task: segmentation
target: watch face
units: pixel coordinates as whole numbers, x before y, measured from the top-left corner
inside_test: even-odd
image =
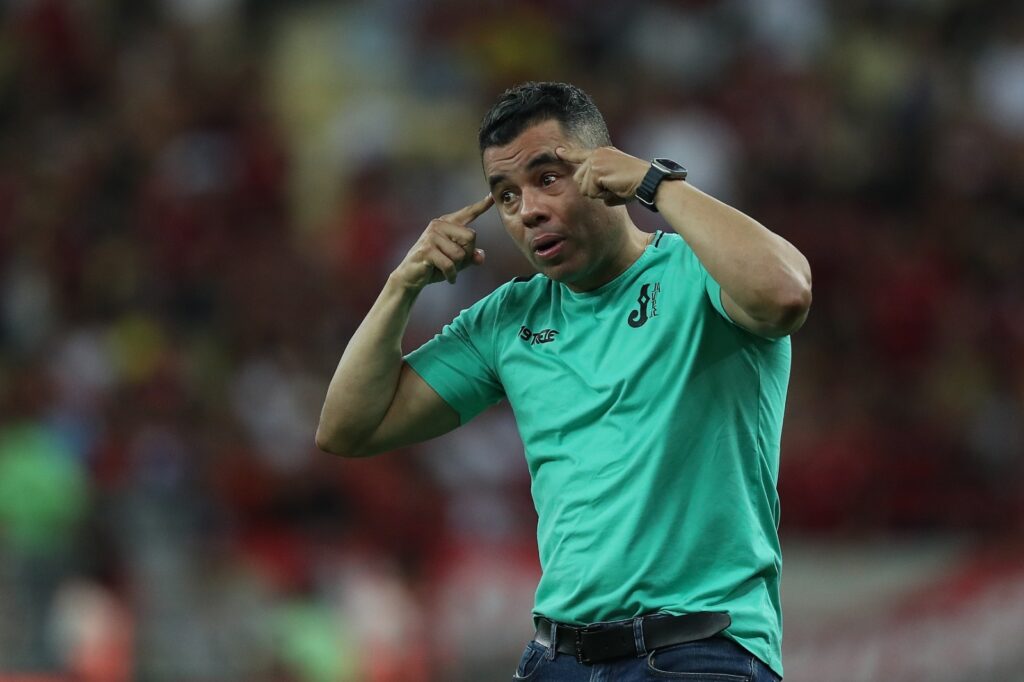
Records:
[[[686,168],[670,159],[662,158],[658,158],[653,160],[658,164],[662,166],[671,173],[686,173]]]

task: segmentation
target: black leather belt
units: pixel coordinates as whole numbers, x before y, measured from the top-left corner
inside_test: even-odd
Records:
[[[553,639],[556,652],[573,655],[580,663],[591,664],[626,657],[636,657],[657,648],[704,639],[720,633],[732,623],[728,612],[699,612],[684,615],[654,614],[635,619],[578,627],[553,622],[541,617],[534,639],[543,646],[551,648]],[[635,624],[635,620],[640,620],[638,628]]]

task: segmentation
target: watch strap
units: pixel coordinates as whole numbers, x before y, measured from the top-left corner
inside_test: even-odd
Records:
[[[655,200],[657,189],[661,182],[667,178],[684,180],[687,176],[687,171],[680,165],[668,160],[675,168],[671,168],[659,159],[653,159],[651,165],[637,189],[635,195],[639,202],[652,211],[658,212]]]

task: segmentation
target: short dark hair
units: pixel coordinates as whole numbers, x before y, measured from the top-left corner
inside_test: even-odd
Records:
[[[548,120],[557,120],[568,134],[589,148],[612,145],[605,120],[590,96],[577,86],[558,82],[526,82],[508,89],[501,95],[482,120],[478,137],[480,152],[492,146],[501,146],[509,143],[530,126]]]

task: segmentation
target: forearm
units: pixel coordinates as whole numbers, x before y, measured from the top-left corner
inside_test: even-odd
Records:
[[[811,275],[808,261],[793,245],[748,216],[702,192],[687,182],[665,180],[659,187],[656,196],[657,207],[671,227],[683,237],[708,271],[737,306],[751,318],[778,333],[789,333],[802,322],[810,303],[811,289]]]
[[[351,456],[358,456],[385,449],[392,444],[414,442],[438,435],[458,425],[458,416],[421,379],[409,380],[407,371],[404,380],[401,344],[413,303],[424,286],[444,280],[454,283],[460,270],[472,264],[482,264],[486,254],[475,246],[476,233],[467,225],[494,205],[489,193],[482,200],[432,221],[387,281],[381,293],[348,343],[329,385],[316,434],[316,445],[325,451]]]
[[[321,449],[342,454],[358,453],[361,444],[382,422],[394,398],[398,385],[402,363],[401,341],[407,325],[411,309],[419,290],[409,288],[392,276],[347,345],[329,385],[316,434],[316,443]]]
[[[781,336],[792,332],[802,324],[810,304],[811,271],[806,259],[794,246],[739,211],[705,194],[687,182],[667,179],[659,183],[654,202],[666,220],[686,241],[711,275],[722,286],[722,303],[734,321],[751,331],[766,336]],[[618,205],[632,201],[652,164],[611,147],[586,149],[560,147],[555,150],[559,158],[576,166],[574,178],[584,196],[602,200],[609,205]]]

